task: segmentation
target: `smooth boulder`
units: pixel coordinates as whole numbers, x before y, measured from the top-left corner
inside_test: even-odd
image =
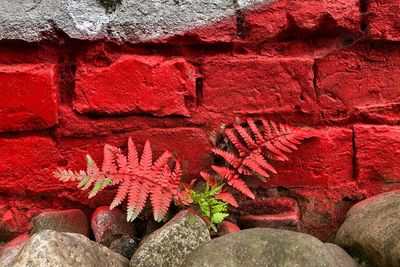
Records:
[[[320,267],[337,267],[338,265],[334,257],[321,241],[309,235],[301,233],[284,230],[265,228],[254,228],[223,236],[215,239],[204,244],[188,256],[182,267],[204,267],[225,266],[234,267],[253,266],[276,267],[291,267],[295,266]]]
[[[335,258],[337,262],[337,267],[358,267],[358,265],[357,263],[347,252],[337,245],[329,243],[325,243],[325,245],[330,252]]]
[[[108,206],[101,206],[96,209],[92,216],[91,221],[91,227],[93,231],[95,238],[96,242],[97,242],[108,247],[110,246],[112,242],[126,235],[132,237],[134,236],[135,232],[134,225],[126,220],[126,215],[120,210],[115,208],[110,210]]]
[[[62,233],[51,230],[44,230],[34,235],[29,239],[10,265],[12,267],[18,267],[22,266],[27,267],[52,267],[56,266],[69,267],[83,266],[88,267],[98,267],[102,266],[113,267],[125,267],[129,266],[129,261],[124,257],[97,243],[90,240],[86,237],[80,234],[68,233]]]
[[[210,235],[206,224],[201,218],[187,210],[184,210],[175,215],[169,222],[143,239],[138,249],[133,256],[130,263],[130,267],[140,267],[179,266],[182,264],[188,254],[204,243],[210,240]]]
[[[16,256],[25,244],[29,239],[30,236],[28,234],[24,234],[17,237],[6,244],[4,246],[0,247],[0,266],[5,267],[9,267],[11,263]]]
[[[347,213],[345,221],[336,234],[335,243],[342,247],[355,258],[356,258],[366,266],[382,266],[389,267],[400,266],[400,191],[393,191],[372,197],[360,202],[351,208]]]
[[[60,232],[65,232],[83,234],[81,235],[89,236],[89,227],[87,218],[85,214],[81,210],[77,209],[68,209],[70,210],[50,211],[41,213],[33,218],[32,221],[33,226],[32,227],[31,234],[34,234],[44,230],[54,230]]]

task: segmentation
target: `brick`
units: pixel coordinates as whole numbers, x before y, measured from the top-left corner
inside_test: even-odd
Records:
[[[368,12],[367,11],[368,29],[370,32],[372,39],[398,41],[400,40],[400,0],[367,0]]]
[[[365,114],[374,113],[382,113],[389,118],[393,114],[398,117],[398,108],[400,97],[400,91],[398,85],[400,82],[400,54],[396,48],[391,46],[384,47],[369,51],[367,47],[360,46],[352,50],[348,50],[336,51],[325,57],[316,61],[316,88],[319,102],[326,118],[339,119],[347,118],[353,113],[359,111]]]
[[[75,99],[73,105],[78,112],[86,114],[104,114],[109,115],[132,114],[150,114],[155,116],[178,115],[189,116],[190,114],[185,102],[185,98],[194,98],[195,92],[195,68],[182,59],[165,60],[164,58],[156,56],[149,57],[141,56],[130,56],[126,55],[119,58],[109,66],[103,67],[95,67],[81,62],[78,66],[76,77]]]
[[[4,138],[0,139],[0,192],[12,194],[24,194],[33,192],[38,193],[48,191],[56,190],[60,189],[60,185],[55,178],[53,178],[52,173],[57,167],[56,162],[61,159],[56,147],[55,143],[51,138],[31,136],[30,137],[12,138]]]
[[[358,181],[361,183],[375,182],[383,183],[400,182],[400,165],[398,164],[400,161],[400,126],[372,125],[354,125],[355,137],[355,144],[357,151],[356,157],[358,170]]]
[[[261,42],[267,39],[278,39],[288,34],[296,34],[292,30],[300,31],[304,33],[314,32],[318,30],[323,30],[326,34],[330,34],[338,32],[351,32],[355,33],[359,32],[361,25],[361,15],[359,9],[359,0],[343,0],[339,1],[325,0],[282,0],[262,6],[243,12],[245,34],[244,39],[248,41]]]
[[[334,127],[317,130],[316,137],[303,141],[298,150],[288,155],[290,161],[273,163],[279,175],[273,175],[268,182],[267,186],[300,187],[332,187],[343,184],[353,182],[353,169],[352,164],[353,158],[352,135],[352,130],[343,128],[337,128]]]
[[[0,65],[0,123],[0,132],[19,131],[50,128],[56,124],[58,115],[57,93],[57,89],[54,77],[55,73],[55,66],[50,64],[28,65],[30,64],[19,64],[15,65]]]
[[[313,61],[309,59],[292,58],[240,57],[238,58],[212,59],[205,62],[204,67],[204,104],[207,109],[215,112],[226,113],[243,113],[264,112],[273,110],[277,112],[283,112],[299,110],[309,114],[314,103],[315,96],[313,88],[313,70],[312,72]]]

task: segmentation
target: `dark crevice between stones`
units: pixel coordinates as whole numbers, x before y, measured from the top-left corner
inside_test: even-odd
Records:
[[[101,6],[103,6],[108,14],[113,13],[116,11],[117,7],[121,4],[122,0],[97,0]]]
[[[236,19],[236,37],[239,39],[243,39],[245,36],[246,35],[245,22],[243,11],[240,9],[240,5],[238,4],[238,0],[233,0],[233,4],[235,9]]]
[[[316,100],[317,104],[319,104],[319,95],[317,81],[318,77],[318,73],[317,60],[319,59],[314,59],[314,62],[312,67],[313,77],[313,87]]]
[[[352,133],[352,151],[353,155],[352,160],[352,169],[353,171],[352,176],[353,180],[357,180],[359,171],[358,170],[357,152],[356,141],[355,130],[353,126]]]
[[[203,87],[203,78],[199,77],[200,78],[196,78],[196,106],[198,107],[203,106],[204,102]]]
[[[360,4],[361,22],[361,31],[367,33],[369,32],[368,17],[368,0],[360,0]]]
[[[58,69],[60,94],[60,103],[65,105],[72,106],[72,104],[75,88],[75,75],[77,66],[76,65],[76,56],[73,52],[69,51],[65,51],[65,53],[62,53],[59,60]]]
[[[52,132],[54,128],[50,128],[48,129],[36,129],[32,130],[16,131],[9,131],[1,132],[0,134],[0,138],[3,139],[11,139],[29,137],[35,136],[38,137],[51,137],[52,133]]]

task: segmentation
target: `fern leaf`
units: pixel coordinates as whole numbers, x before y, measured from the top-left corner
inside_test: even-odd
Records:
[[[150,199],[152,206],[155,220],[160,222],[165,215],[165,213],[168,209],[165,205],[169,206],[171,199],[167,201],[163,199],[167,196],[166,192],[169,192],[169,184],[168,184],[171,174],[171,170],[168,165],[164,164],[164,168],[162,172],[159,177],[158,182],[153,188],[151,192]]]
[[[251,150],[253,150],[257,148],[257,146],[253,139],[252,138],[246,130],[246,129],[241,126],[242,125],[234,124],[234,127],[237,131],[241,137],[242,137],[246,144],[250,149]]]
[[[83,190],[88,189],[93,185],[89,194],[89,199],[95,196],[102,190],[108,186],[113,185],[118,185],[117,192],[110,206],[111,210],[127,199],[127,220],[131,221],[135,219],[145,207],[149,194],[153,205],[155,220],[160,221],[165,216],[168,211],[169,206],[174,196],[178,195],[179,187],[181,183],[182,172],[182,168],[179,161],[170,161],[172,154],[168,151],[164,152],[153,164],[152,157],[151,143],[147,140],[145,144],[139,162],[139,157],[135,145],[130,137],[128,143],[127,156],[119,148],[109,145],[104,145],[104,158],[101,171],[91,157],[87,154],[87,170],[77,172],[70,170],[56,170],[53,175],[61,181],[65,182],[70,181],[79,181],[78,187]],[[168,164],[174,165],[174,171],[172,172]]]
[[[265,140],[262,135],[255,123],[253,119],[249,118],[248,117],[247,122],[250,128],[256,139],[256,143],[259,145],[260,145],[265,142]]]
[[[104,158],[102,168],[102,172],[106,173],[113,174],[117,173],[117,167],[115,163],[115,157],[114,159],[115,154],[115,150],[117,150],[117,148],[110,145],[105,145],[104,148]]]
[[[110,209],[114,209],[114,208],[122,203],[128,194],[131,183],[129,179],[124,180],[117,190],[117,193],[110,206]]]
[[[246,184],[244,181],[237,177],[233,178],[235,179],[231,179],[227,181],[228,184],[245,195],[252,199],[255,199],[255,196],[250,189]]]
[[[147,140],[144,146],[140,162],[140,166],[141,172],[144,177],[148,177],[151,176],[152,162],[152,154],[151,145],[149,141]]]
[[[261,175],[261,176],[266,178],[262,179],[265,181],[266,180],[264,179],[269,177],[269,175],[265,170],[261,168],[257,161],[252,159],[253,158],[248,157],[243,161],[243,165],[248,167],[250,169],[255,173]]]
[[[158,177],[161,173],[162,172],[164,167],[168,162],[169,159],[172,155],[172,153],[168,151],[165,151],[155,162],[152,168],[153,174],[156,177]]]
[[[249,152],[249,151],[240,141],[234,133],[235,132],[231,129],[227,129],[226,128],[225,133],[228,138],[232,143],[238,151],[240,156],[242,156],[242,157],[248,154]]]
[[[211,168],[218,174],[223,178],[229,181],[231,179],[234,177],[234,171],[226,167],[222,167],[214,165],[212,165]]]
[[[128,140],[128,165],[130,170],[135,170],[139,168],[139,162],[138,153],[134,143],[130,137]]]
[[[235,123],[232,127],[224,127],[224,140],[227,140],[228,144],[224,144],[225,150],[217,147],[211,150],[213,153],[221,157],[224,161],[223,166],[210,166],[216,174],[226,180],[228,185],[232,187],[251,198],[255,197],[243,179],[249,176],[254,176],[265,182],[268,177],[272,174],[277,174],[276,170],[271,163],[271,160],[283,161],[287,161],[290,159],[286,154],[298,149],[297,145],[301,144],[302,140],[315,136],[315,134],[312,130],[293,127],[288,125],[261,118],[255,122],[252,118],[248,118],[247,121],[248,128],[245,128],[240,122]],[[210,174],[204,173],[200,173],[204,180],[209,181],[215,181]],[[225,190],[219,193],[224,196]]]
[[[250,157],[256,161],[258,165],[259,165],[266,170],[272,172],[273,174],[277,174],[277,172],[275,168],[270,164],[266,161],[262,154],[258,151],[255,151],[257,152],[251,154]]]
[[[283,161],[287,161],[290,159],[276,147],[270,142],[266,142],[261,146],[265,148],[275,155],[278,160]]]
[[[212,216],[211,220],[213,223],[218,224],[222,222],[225,218],[229,216],[229,214],[227,213],[216,213]]]
[[[233,196],[231,192],[220,192],[215,195],[216,197],[217,198],[231,205],[232,206],[237,208],[239,206],[237,202]]]
[[[115,151],[115,154],[117,163],[119,170],[118,168],[118,173],[129,173],[128,161],[125,155],[123,155],[121,151],[119,149]]]
[[[136,180],[132,181],[131,182],[131,183],[128,194],[128,210],[130,210],[130,214],[128,211],[127,221],[133,221],[140,213],[139,200],[139,195],[141,190],[140,186],[142,185]]]
[[[98,194],[98,192],[106,187],[106,186],[111,184],[112,183],[112,179],[108,178],[101,180],[97,182],[96,183],[92,189],[88,197],[89,199],[93,197]]]
[[[217,155],[221,156],[224,160],[232,166],[236,168],[238,168],[240,165],[240,159],[236,158],[236,156],[232,153],[216,148],[215,148],[211,150],[213,151],[212,152]]]
[[[182,170],[181,164],[180,161],[176,160],[175,165],[174,171],[172,173],[170,177],[170,192],[173,194],[171,195],[175,195],[178,193],[179,185],[181,184]]]

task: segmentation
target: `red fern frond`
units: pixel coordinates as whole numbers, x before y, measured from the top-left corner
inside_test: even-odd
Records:
[[[225,133],[228,138],[232,143],[235,147],[239,153],[240,156],[244,156],[248,154],[249,152],[249,150],[242,144],[234,133],[233,129],[227,129],[226,128]]]
[[[232,166],[236,168],[239,167],[240,163],[240,159],[236,157],[234,153],[228,152],[218,148],[213,148],[212,151],[215,154],[220,156],[228,163]]]
[[[172,174],[171,170],[168,165],[164,165],[164,169],[159,176],[159,182],[154,188],[151,192],[151,203],[153,208],[154,218],[157,221],[161,221],[167,212],[171,202],[172,196],[169,189],[169,181]]]
[[[150,176],[152,167],[152,152],[150,142],[147,140],[144,147],[140,162],[140,168],[143,176],[147,177]]]
[[[88,166],[86,171],[77,172],[69,170],[58,170],[54,173],[55,177],[64,182],[69,181],[80,181],[78,186],[82,189],[87,189],[94,184],[89,196],[92,197],[108,186],[114,185],[118,185],[117,193],[110,206],[111,210],[127,199],[127,219],[130,221],[135,219],[143,210],[150,195],[150,201],[153,206],[154,216],[157,221],[161,221],[167,212],[173,197],[178,194],[178,189],[181,183],[182,169],[180,162],[172,158],[172,153],[166,150],[153,164],[152,157],[152,152],[150,142],[146,140],[140,160],[135,145],[129,137],[128,144],[127,155],[125,156],[120,149],[109,145],[105,145],[104,152],[104,159],[101,172],[90,156],[87,157]],[[174,166],[173,172],[168,165]]]
[[[231,205],[234,207],[238,207],[239,206],[232,193],[227,191],[222,192],[222,191],[215,195],[215,197]]]
[[[112,209],[116,207],[122,203],[128,194],[130,185],[131,185],[131,181],[128,179],[124,180],[117,190],[117,193],[110,206],[110,209]]]
[[[117,173],[117,167],[115,163],[115,150],[117,150],[117,148],[113,146],[109,145],[105,145],[104,148],[104,158],[102,168],[102,172],[106,173],[113,174]]]
[[[257,148],[257,146],[255,142],[249,134],[246,129],[242,127],[242,126],[238,124],[234,124],[234,127],[239,134],[243,139],[250,150],[253,150]]]
[[[130,170],[134,170],[139,168],[139,162],[138,153],[134,143],[130,137],[129,136],[128,143],[128,165]]]
[[[265,142],[265,140],[262,135],[255,123],[253,119],[248,117],[247,122],[251,130],[255,137],[256,141],[257,144],[260,145]]]
[[[231,144],[223,144],[224,149],[217,147],[212,149],[213,153],[221,157],[226,162],[221,166],[211,166],[216,176],[226,180],[227,184],[249,197],[254,199],[254,195],[244,181],[244,177],[255,176],[265,182],[271,174],[277,174],[276,169],[271,165],[271,160],[288,161],[289,157],[286,154],[298,149],[297,145],[301,144],[302,140],[315,136],[311,130],[293,127],[285,124],[277,123],[261,118],[258,122],[248,117],[247,122],[248,128],[240,124],[233,124],[233,127],[225,128],[223,133],[225,137],[224,140],[228,140]],[[209,173],[201,173],[201,176],[207,181],[215,181]],[[225,194],[225,191],[220,192]]]

